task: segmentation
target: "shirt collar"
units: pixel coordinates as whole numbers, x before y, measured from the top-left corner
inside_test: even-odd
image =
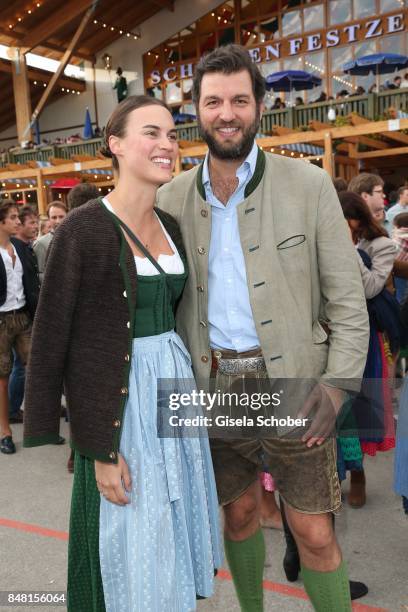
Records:
[[[239,177],[244,172],[249,170],[249,174],[248,179],[252,178],[253,174],[254,174],[257,161],[258,151],[258,147],[255,141],[250,152],[246,158],[243,162],[238,168],[236,172],[236,176]],[[203,164],[202,183],[204,187],[211,186],[208,161],[209,161],[209,152],[207,152]]]

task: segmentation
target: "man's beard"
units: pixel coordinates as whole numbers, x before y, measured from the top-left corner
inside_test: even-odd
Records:
[[[234,160],[245,159],[249,154],[252,148],[260,123],[260,118],[259,111],[257,111],[253,123],[246,128],[247,129],[242,131],[242,136],[240,141],[235,144],[224,144],[220,143],[214,138],[210,132],[205,129],[200,120],[199,114],[197,116],[197,123],[201,137],[207,144],[211,155],[216,158],[224,160]],[[224,127],[239,127],[231,123],[226,123]]]

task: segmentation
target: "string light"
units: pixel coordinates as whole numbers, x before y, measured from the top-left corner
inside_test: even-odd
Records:
[[[122,27],[107,24],[96,19],[94,19],[92,24],[99,26],[103,28],[109,28],[110,31],[115,32],[117,31],[121,36],[125,36],[129,38],[132,36],[134,40],[138,40],[141,36],[140,32],[127,31],[127,30]]]
[[[28,8],[26,12],[27,12],[28,15],[32,15],[33,12],[35,12],[35,10],[41,7],[41,3],[40,2],[36,2],[38,3],[33,4],[31,8]],[[17,17],[17,22],[20,23],[23,21],[23,17],[21,15]],[[9,24],[8,27],[9,29],[13,29],[15,24]]]

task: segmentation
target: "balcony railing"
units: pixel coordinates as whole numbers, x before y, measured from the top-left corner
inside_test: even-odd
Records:
[[[266,111],[263,115],[261,122],[260,131],[265,134],[270,134],[275,126],[297,129],[307,128],[312,120],[327,124],[329,108],[335,108],[336,117],[345,117],[352,112],[373,121],[384,118],[391,108],[400,114],[408,113],[408,88],[404,89],[390,90],[376,94],[370,94],[362,96],[354,96],[347,98],[275,110]],[[33,149],[15,149],[7,153],[0,154],[0,168],[10,163],[26,163],[31,160],[40,161],[46,161],[52,157],[70,160],[73,155],[83,155],[96,156],[102,144],[102,139],[93,139],[85,141],[65,144],[47,145]],[[178,139],[183,140],[200,140],[197,123],[190,123],[177,126]]]

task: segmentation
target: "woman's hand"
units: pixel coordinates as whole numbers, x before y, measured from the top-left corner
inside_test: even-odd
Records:
[[[118,464],[111,464],[95,460],[95,474],[98,491],[109,501],[119,505],[125,505],[131,502],[124,491],[131,492],[131,479],[128,467],[123,457],[119,454],[118,457]]]

